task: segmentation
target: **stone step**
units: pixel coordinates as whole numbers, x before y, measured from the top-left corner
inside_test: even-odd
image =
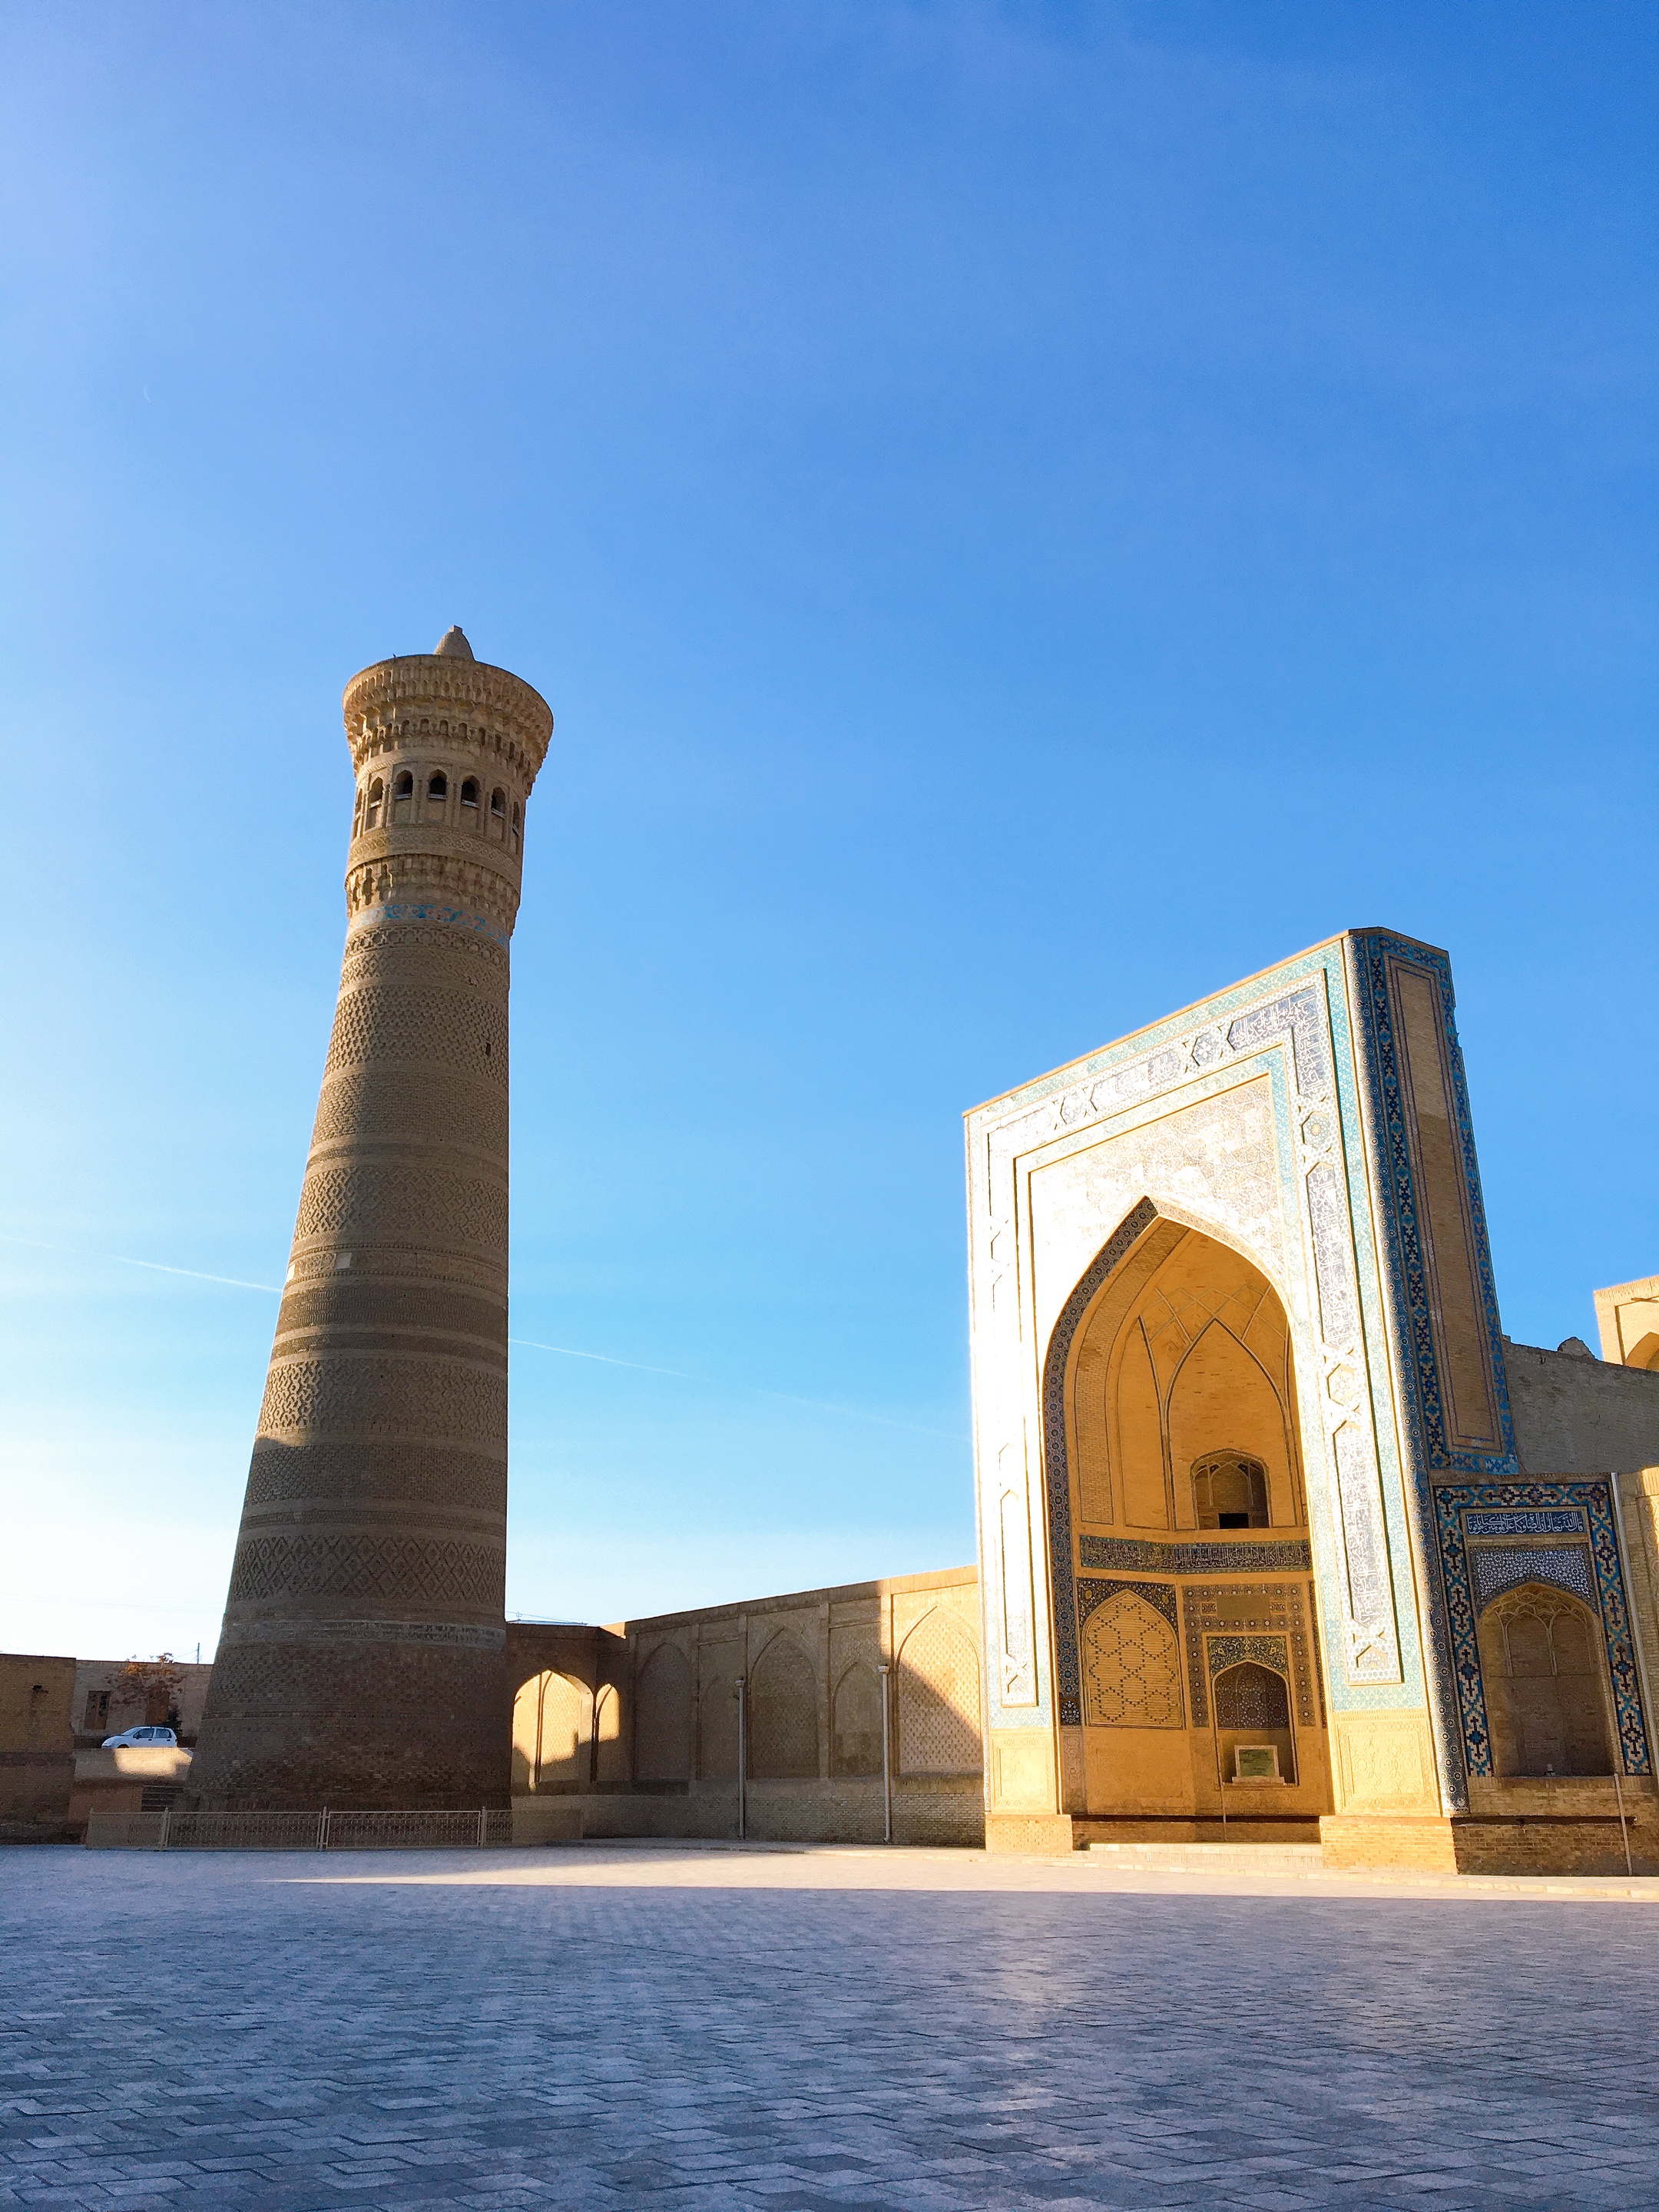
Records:
[[[1136,1842],[1114,1843],[1092,1840],[1083,1846],[1092,1856],[1127,1869],[1173,1872],[1235,1872],[1246,1875],[1281,1874],[1303,1875],[1319,1871],[1322,1866],[1322,1847],[1316,1844],[1298,1844],[1245,1841],[1221,1843],[1187,1842]]]

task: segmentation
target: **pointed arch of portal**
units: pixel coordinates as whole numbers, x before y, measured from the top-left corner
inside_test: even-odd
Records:
[[[1196,1233],[1242,1260],[1264,1279],[1283,1309],[1285,1292],[1260,1254],[1243,1250],[1233,1238],[1208,1221],[1146,1196],[1125,1216],[1076,1283],[1057,1318],[1046,1350],[1042,1375],[1042,1451],[1058,1716],[1061,1726],[1080,1726],[1083,1720],[1075,1556],[1068,1395],[1074,1384],[1073,1352],[1080,1337],[1108,1304],[1120,1298],[1126,1316],[1162,1261],[1188,1234]],[[1287,1435],[1295,1493],[1301,1488],[1296,1437]],[[1150,1263],[1130,1271],[1126,1265],[1138,1253]],[[1166,1468],[1166,1481],[1173,1482],[1178,1471]]]

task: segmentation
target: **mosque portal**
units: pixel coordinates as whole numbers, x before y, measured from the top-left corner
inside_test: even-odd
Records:
[[[1281,1297],[1260,1267],[1218,1237],[1162,1217],[1154,1219],[1083,1304],[1073,1327],[1057,1331],[1048,1354],[1064,1412],[1066,1471],[1076,1536],[1082,1816],[1110,1824],[1104,1834],[1220,1833],[1223,1826],[1316,1841],[1318,1816],[1333,1810],[1291,1336]]]
[[[1649,1281],[1602,1294],[1601,1328],[1622,1364],[1598,1361],[1577,1339],[1547,1352],[1502,1335],[1447,955],[1387,930],[1349,931],[967,1114],[971,1336],[984,1647],[987,1844],[998,1850],[1067,1850],[1097,1841],[1318,1840],[1327,1865],[1609,1868],[1659,1862],[1642,1620],[1655,1617],[1651,1495],[1648,1474],[1659,1441],[1659,1409],[1644,1361],[1659,1300]]]

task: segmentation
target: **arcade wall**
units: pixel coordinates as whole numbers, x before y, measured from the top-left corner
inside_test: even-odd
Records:
[[[732,1838],[739,1832],[738,1680],[743,1679],[745,1731],[743,1827],[751,1839],[878,1842],[884,1839],[883,1698],[888,1698],[888,1757],[894,1841],[973,1844],[983,1840],[978,1575],[967,1568],[802,1592],[595,1628],[509,1622],[507,1638],[515,1839],[526,1841],[605,1837]]]

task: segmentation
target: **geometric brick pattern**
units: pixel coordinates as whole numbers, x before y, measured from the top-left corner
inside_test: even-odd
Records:
[[[485,1346],[505,1364],[507,1348],[501,1299],[483,1291],[425,1285],[416,1288],[354,1273],[349,1277],[336,1276],[295,1281],[283,1296],[279,1328],[283,1334],[334,1327],[352,1330],[355,1341],[372,1331],[420,1332],[421,1337],[460,1335],[483,1340],[483,1346],[474,1346],[472,1356],[483,1358]],[[410,1340],[406,1334],[398,1338],[400,1346]]]
[[[501,1610],[505,1557],[502,1546],[395,1534],[244,1534],[236,1554],[230,1589],[231,1603],[264,1602],[281,1595],[366,1598],[394,1596],[416,1606],[453,1606],[467,1611]]]
[[[757,1779],[817,1777],[819,1769],[817,1686],[812,1660],[794,1638],[781,1632],[766,1647],[750,1669],[745,1700],[749,1743],[749,1772]]]
[[[1168,1618],[1126,1585],[1087,1616],[1083,1634],[1084,1716],[1089,1725],[1180,1729],[1184,1725],[1178,1640]]]
[[[358,1068],[329,1077],[322,1087],[312,1139],[313,1148],[352,1139],[376,1140],[422,1139],[438,1113],[464,1121],[471,1146],[482,1152],[504,1158],[508,1147],[508,1099],[492,1081],[465,1080],[451,1069],[425,1071],[407,1067],[368,1074]]]
[[[499,1802],[504,1795],[498,1745],[482,1731],[447,1729],[433,1709],[437,1695],[453,1701],[464,1711],[485,1708],[501,1716],[497,1733],[505,1737],[503,1672],[500,1651],[463,1647],[442,1649],[435,1673],[433,1650],[415,1644],[336,1638],[321,1644],[238,1642],[222,1646],[214,1664],[212,1692],[220,1703],[217,1794],[270,1808],[369,1807],[378,1802],[398,1808]],[[297,1773],[291,1724],[295,1713],[314,1717]],[[339,1702],[343,1683],[349,1686],[349,1705]]]
[[[407,1431],[428,1439],[444,1437],[481,1441],[506,1438],[507,1388],[506,1376],[458,1361],[436,1361],[420,1355],[363,1356],[345,1359],[335,1354],[297,1359],[271,1369],[258,1425],[263,1436],[314,1428]]]
[[[324,1498],[340,1504],[381,1500],[416,1507],[439,1505],[504,1516],[507,1474],[504,1455],[398,1439],[310,1440],[297,1445],[261,1437],[253,1451],[246,1495],[247,1510]]]
[[[690,1778],[693,1751],[693,1681],[690,1666],[684,1652],[674,1644],[665,1644],[648,1655],[636,1676],[634,1771],[637,1779],[647,1783],[686,1782]]]
[[[978,1772],[981,1764],[977,1656],[966,1632],[940,1609],[934,1608],[908,1634],[898,1653],[896,1692],[898,1721],[899,1771],[906,1775]]]
[[[341,998],[325,1068],[327,1073],[364,1061],[418,1061],[431,1066],[457,1069],[505,1090],[507,1085],[507,1024],[505,1007],[492,1006],[475,994],[453,991],[423,992],[381,987],[356,990]]]
[[[344,1165],[330,1163],[313,1170],[304,1183],[295,1233],[296,1242],[328,1235],[347,1242],[358,1235],[373,1235],[378,1241],[409,1237],[441,1244],[471,1243],[497,1249],[507,1231],[507,1193],[503,1182],[434,1169],[412,1182],[403,1164]]]
[[[882,1771],[882,1682],[874,1668],[858,1661],[846,1669],[836,1686],[833,1703],[833,1751],[831,1770],[836,1776],[858,1777],[878,1775]]]
[[[477,929],[433,928],[429,913],[414,923],[358,923],[351,930],[343,960],[343,978],[352,988],[385,975],[396,978],[401,971],[397,962],[378,957],[415,949],[421,951],[428,974],[453,988],[465,988],[500,996],[504,1004],[510,969],[508,946]]]

